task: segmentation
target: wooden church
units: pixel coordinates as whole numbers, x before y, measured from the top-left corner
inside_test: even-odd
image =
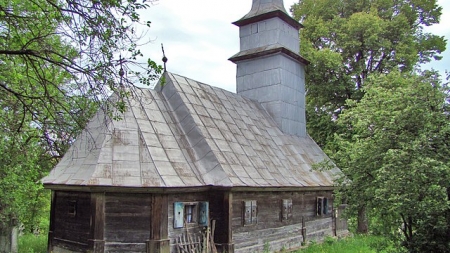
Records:
[[[318,171],[312,169],[313,165],[328,158],[314,141],[307,135],[305,116],[305,66],[309,62],[298,54],[300,24],[288,15],[281,0],[254,0],[251,11],[235,23],[240,29],[240,52],[229,59],[237,65],[237,94],[233,93],[169,72],[164,73],[165,83],[153,89],[135,89],[135,96],[128,98],[126,111],[118,121],[111,119],[100,110],[92,119],[60,162],[43,181],[45,187],[52,190],[51,215],[48,252],[149,252],[153,253],[200,252],[261,252],[268,249],[274,251],[298,247],[304,242],[338,234],[346,230],[345,223],[336,218],[333,203],[333,179],[340,170]]]

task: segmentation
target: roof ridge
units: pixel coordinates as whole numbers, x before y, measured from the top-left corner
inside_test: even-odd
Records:
[[[191,153],[191,158],[194,162],[198,173],[205,184],[213,184],[217,185],[217,183],[229,179],[209,144],[206,140],[207,137],[200,127],[201,122],[197,122],[191,113],[185,113],[195,109],[188,107],[180,94],[183,92],[179,81],[177,78],[186,80],[186,85],[189,86],[187,78],[179,75],[172,75],[168,73],[167,76],[170,81],[166,79],[166,83],[161,92],[165,98],[167,103],[171,107],[174,117],[179,118],[178,125],[184,134],[191,147],[194,152]],[[229,183],[223,186],[230,186]],[[199,154],[204,154],[200,158]],[[182,114],[186,114],[183,118]],[[213,171],[215,171],[213,176]]]

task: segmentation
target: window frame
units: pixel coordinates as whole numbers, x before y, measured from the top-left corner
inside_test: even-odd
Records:
[[[326,197],[317,197],[316,204],[316,216],[321,216],[330,214],[329,213],[328,202],[328,198]]]
[[[68,215],[71,217],[76,217],[77,213],[77,200],[69,200],[68,203]]]
[[[198,217],[198,202],[185,202],[184,205],[184,222],[189,225],[189,224],[193,224],[197,223]],[[188,211],[188,210],[190,210],[189,214]],[[190,221],[189,219],[190,216]]]
[[[197,201],[193,202],[173,202],[174,209],[173,216],[173,228],[177,229],[179,228],[183,228],[195,226],[208,226],[209,216],[209,202],[205,201]],[[201,214],[205,217],[200,217]]]
[[[282,199],[281,203],[281,221],[284,221],[291,220],[293,216],[293,204],[292,199]]]
[[[244,200],[243,203],[243,213],[242,218],[243,222],[243,226],[249,226],[256,225],[258,222],[258,212],[257,201],[255,200]]]

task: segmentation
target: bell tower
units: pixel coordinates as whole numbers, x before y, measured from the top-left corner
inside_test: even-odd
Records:
[[[240,39],[240,52],[228,59],[237,65],[237,93],[243,96],[260,102],[276,122],[280,129],[285,133],[302,137],[306,136],[305,99],[305,67],[309,62],[299,55],[299,30],[302,26],[299,22],[290,17],[284,7],[282,0],[253,0],[252,7],[249,13],[239,20],[233,23],[239,27]]]

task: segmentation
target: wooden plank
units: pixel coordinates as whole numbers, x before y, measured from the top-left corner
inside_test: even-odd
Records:
[[[104,238],[105,216],[105,193],[91,193],[91,221],[90,240],[89,246],[93,253],[99,253],[104,252]]]
[[[217,253],[217,251],[214,240],[215,233],[216,221],[214,220],[212,220],[211,225],[211,234],[210,238],[211,252],[213,253]]]
[[[52,190],[51,195],[51,201],[50,220],[48,236],[47,252],[52,252],[53,250],[53,243],[55,224],[55,216],[56,204],[56,200],[57,192],[56,192]]]
[[[83,249],[82,251],[88,251],[88,240],[90,235],[91,201],[90,193],[80,192],[57,192],[54,200],[55,204],[54,215],[54,237],[60,238],[51,246],[61,246],[73,251]],[[75,202],[75,213],[71,213],[71,207]],[[74,242],[78,244],[70,243],[63,245],[63,241]]]
[[[328,198],[330,207],[332,204],[332,192],[323,191],[313,192],[297,192],[279,191],[277,192],[233,192],[233,201],[232,218],[231,220],[233,232],[233,241],[239,252],[253,252],[263,248],[262,242],[273,242],[273,246],[272,250],[286,242],[286,248],[298,242],[292,242],[290,238],[298,238],[300,244],[303,239],[302,228],[302,220],[306,223],[308,235],[312,234],[318,238],[327,234],[332,234],[331,215],[326,214],[321,216],[316,215],[317,196]],[[241,203],[256,199],[258,208],[257,211],[257,224],[243,227],[244,211],[245,206]],[[283,199],[287,199],[292,200],[292,215],[283,220]]]
[[[118,245],[122,243],[135,243],[137,244],[144,243],[149,239],[150,235],[149,227],[150,225],[150,208],[151,200],[149,194],[124,194],[108,193],[105,197],[105,220],[104,237],[108,244],[114,243]]]
[[[74,241],[68,240],[63,239],[55,237],[54,240],[54,247],[58,247],[68,249],[75,252],[86,252],[88,248],[87,242],[86,244],[85,244]]]
[[[233,193],[231,192],[225,192],[224,195],[223,205],[224,207],[224,215],[225,221],[224,231],[226,235],[224,243],[231,244],[233,243],[233,236],[232,238],[233,233],[232,229],[233,229],[232,225],[233,213]]]
[[[159,194],[153,194],[151,198],[151,207],[152,205],[151,211],[150,232],[150,240],[159,240],[168,239],[168,196]]]
[[[158,253],[170,253],[170,245],[168,225],[169,207],[168,197],[167,194],[151,194],[151,209],[149,214],[150,218],[149,230],[150,234],[149,239],[147,243],[147,252]]]
[[[105,252],[112,253],[119,253],[123,252],[132,253],[139,253],[146,252],[146,244],[144,243],[106,243],[105,246]]]
[[[223,193],[223,211],[224,209],[223,218],[224,216],[223,224],[223,228],[222,226],[223,231],[219,230],[223,237],[216,235],[214,239],[217,238],[221,238],[222,240],[216,242],[222,244],[222,251],[232,253],[234,252],[233,225],[233,221],[234,213],[235,209],[241,209],[235,207],[240,206],[242,209],[242,205],[236,205],[234,201],[234,195],[231,191]]]

